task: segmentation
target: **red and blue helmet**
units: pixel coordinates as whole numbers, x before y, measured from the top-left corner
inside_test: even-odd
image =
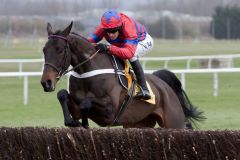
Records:
[[[111,10],[106,12],[105,12],[102,17],[101,19],[101,23],[104,29],[112,29],[117,28],[122,26],[122,21],[119,13],[115,11]]]

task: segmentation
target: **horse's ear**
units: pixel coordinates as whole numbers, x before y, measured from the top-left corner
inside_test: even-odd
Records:
[[[47,23],[47,29],[48,35],[49,35],[53,34],[52,27],[50,23]]]
[[[64,30],[63,32],[62,30],[62,35],[65,37],[67,37],[71,31],[73,23],[73,21],[71,21],[70,25],[65,29]]]

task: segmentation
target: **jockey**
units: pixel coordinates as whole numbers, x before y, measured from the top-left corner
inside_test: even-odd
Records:
[[[95,48],[101,52],[107,52],[119,58],[123,59],[127,59],[129,60],[137,79],[137,81],[140,87],[140,91],[136,94],[135,98],[143,99],[147,100],[151,98],[149,91],[147,87],[143,69],[140,63],[138,58],[143,55],[150,51],[153,47],[153,40],[151,36],[147,32],[144,26],[126,15],[125,14],[116,12],[116,11],[111,10],[104,13],[101,18],[101,23],[95,31],[95,32],[89,35],[88,39],[91,43],[98,43],[96,46]],[[104,37],[110,44],[99,43]]]

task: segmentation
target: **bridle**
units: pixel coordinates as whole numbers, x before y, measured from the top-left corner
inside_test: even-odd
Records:
[[[82,62],[78,64],[72,68],[68,70],[66,66],[67,59],[69,55],[69,52],[66,50],[69,49],[69,45],[68,40],[67,38],[59,35],[55,35],[53,34],[48,36],[48,39],[55,38],[61,39],[65,41],[66,43],[66,47],[64,49],[64,57],[62,62],[63,62],[60,68],[59,68],[53,64],[49,62],[45,62],[44,66],[45,65],[47,65],[51,67],[58,72],[58,74],[56,78],[56,79],[60,79],[61,77],[69,72],[74,70],[84,64],[90,60],[94,57],[96,56],[96,54],[100,51],[98,50],[93,54],[85,60]]]

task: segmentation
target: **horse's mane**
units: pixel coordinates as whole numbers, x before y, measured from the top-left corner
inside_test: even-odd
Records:
[[[71,32],[70,35],[76,36],[78,38],[83,39],[83,40],[88,42],[89,43],[90,43],[87,38],[84,37],[84,36],[77,34],[79,33]],[[54,35],[58,35],[61,34],[62,31],[60,30],[56,30],[58,31],[55,31]]]
[[[84,44],[82,45],[88,46],[94,48],[94,47],[90,41],[86,38],[84,36],[77,34],[79,33],[71,32],[69,35],[75,38],[80,42]]]
[[[88,40],[88,39],[83,36],[78,34],[79,33],[72,32],[69,34],[76,36],[81,39],[83,39],[88,42],[90,43]]]

